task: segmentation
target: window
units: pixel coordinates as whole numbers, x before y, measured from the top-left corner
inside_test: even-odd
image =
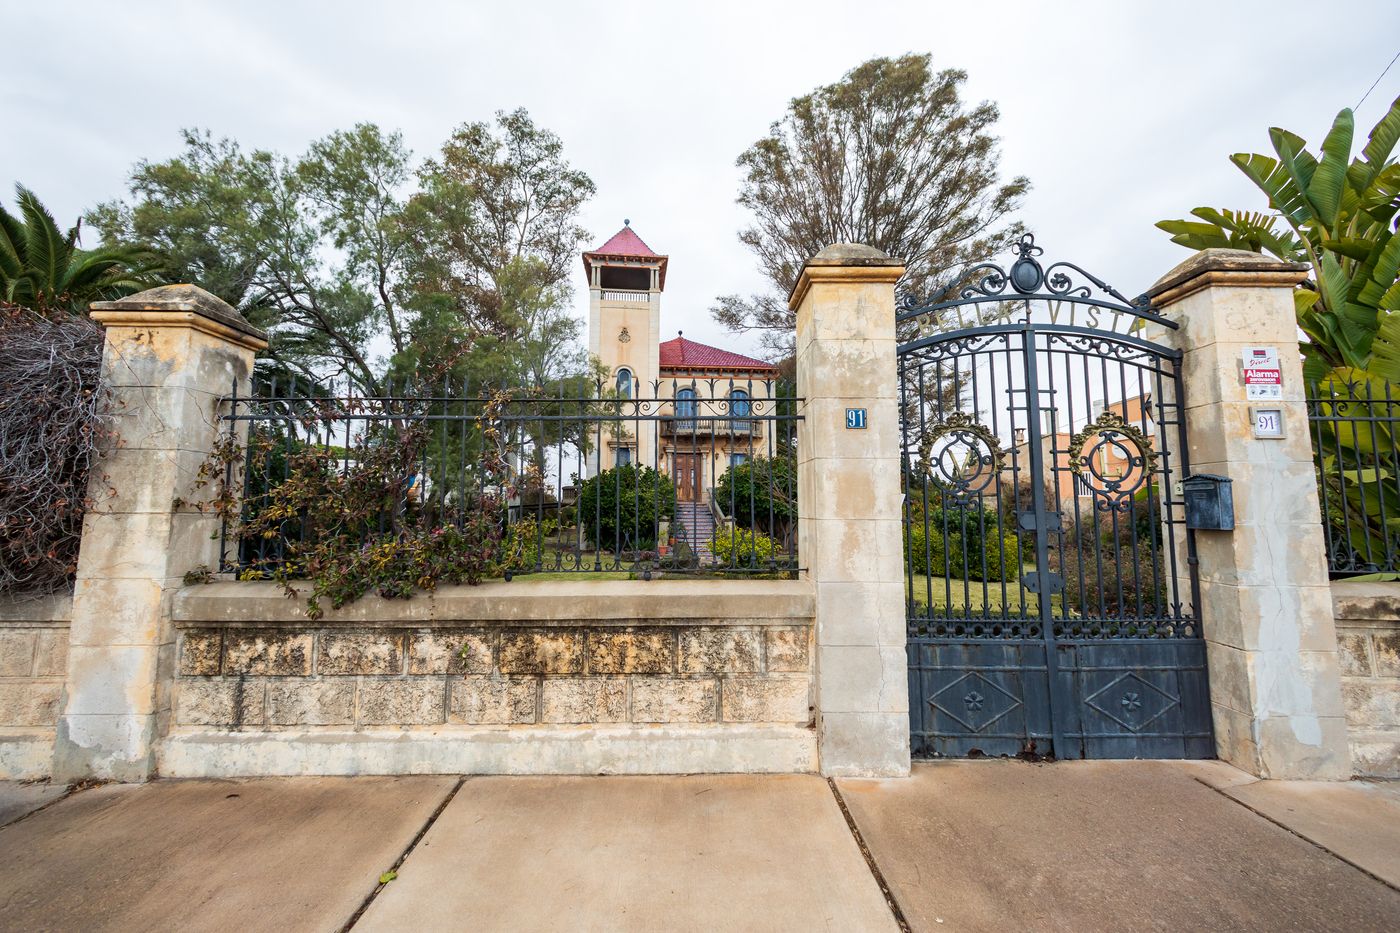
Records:
[[[746,453],[732,453],[729,459],[730,467],[735,467],[740,466],[749,461],[749,455]]]
[[[748,432],[750,425],[748,421],[739,419],[746,419],[751,413],[751,402],[747,391],[736,389],[730,392],[730,410],[731,418],[734,419],[732,426],[735,431]]]
[[[624,367],[618,370],[616,378],[616,387],[617,393],[620,398],[631,399],[633,396],[633,375],[630,369]]]
[[[632,452],[631,448],[625,447],[618,447],[615,453],[615,465],[621,467],[632,463]]]
[[[694,419],[697,413],[696,392],[691,388],[682,388],[676,391],[675,413],[678,418],[689,419]]]

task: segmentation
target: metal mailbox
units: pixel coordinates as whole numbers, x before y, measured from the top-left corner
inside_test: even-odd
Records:
[[[1198,530],[1233,530],[1235,524],[1232,488],[1232,480],[1228,477],[1212,474],[1195,474],[1186,478],[1181,485],[1185,506],[1185,523],[1187,528]]]

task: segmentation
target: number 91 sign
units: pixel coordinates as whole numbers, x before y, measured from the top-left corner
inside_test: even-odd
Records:
[[[845,428],[849,430],[861,430],[866,429],[866,409],[862,408],[846,408]]]

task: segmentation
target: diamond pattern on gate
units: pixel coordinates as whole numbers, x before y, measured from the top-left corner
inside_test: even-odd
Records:
[[[1180,703],[1180,699],[1170,694],[1133,672],[1128,672],[1117,677],[1085,699],[1085,705],[1094,709],[1133,733],[1138,732]]]
[[[936,692],[927,701],[932,708],[948,716],[974,733],[981,731],[1022,704],[1020,699],[999,685],[976,672],[969,672]]]

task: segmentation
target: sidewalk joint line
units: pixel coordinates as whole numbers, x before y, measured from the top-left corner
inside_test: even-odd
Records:
[[[396,873],[456,795],[467,779],[467,775],[462,775],[412,839],[388,871]],[[340,929],[339,933],[348,933],[357,923],[380,893],[390,882],[377,883],[355,912]]]
[[[827,783],[844,818],[850,832],[873,877],[881,891],[890,910],[902,933],[911,933],[911,929],[901,909],[866,843],[833,778],[827,777]]]
[[[1214,786],[1194,774],[1193,779],[1236,804],[1241,806],[1270,823],[1282,829],[1364,874],[1392,890],[1400,892],[1400,887],[1381,876],[1323,844],[1296,830],[1252,805],[1229,794],[1222,788]]]

